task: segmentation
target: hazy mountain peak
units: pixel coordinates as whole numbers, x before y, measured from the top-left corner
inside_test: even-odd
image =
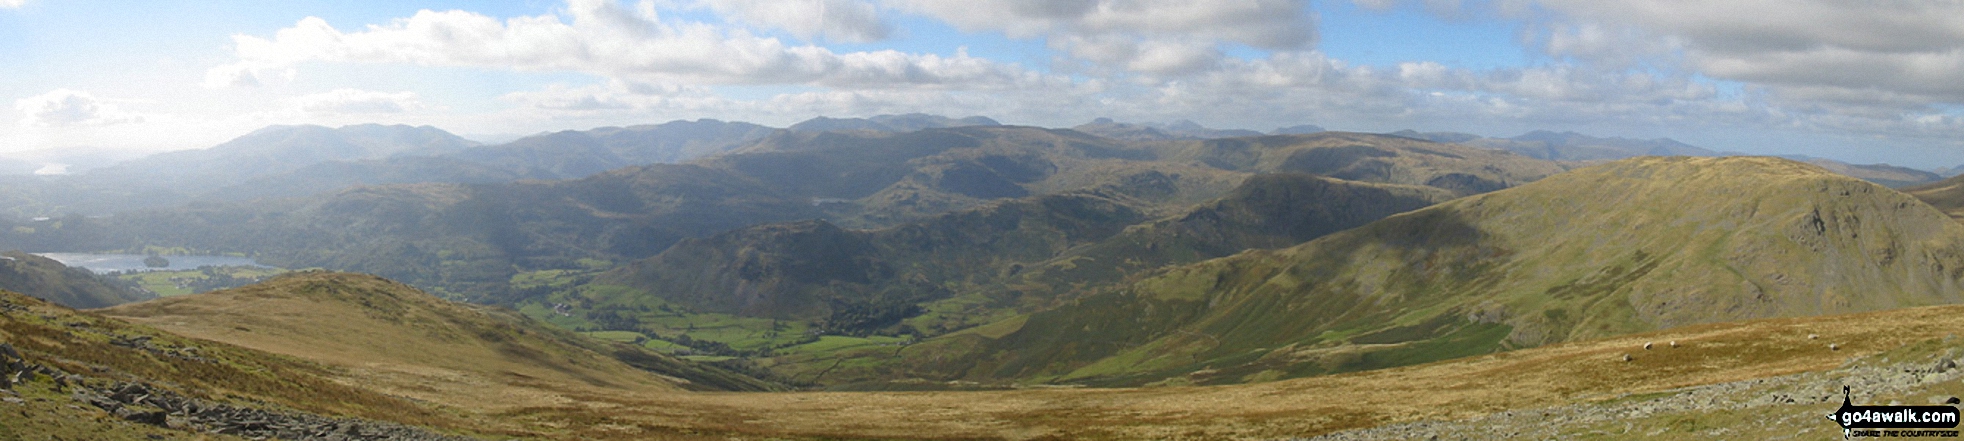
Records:
[[[820,116],[792,125],[789,130],[802,132],[814,131],[864,130],[882,132],[911,132],[925,129],[973,126],[996,126],[1001,124],[987,117],[973,116],[957,119],[942,116],[919,113],[896,115],[879,115],[863,118],[833,118]]]
[[[1108,117],[1099,117],[1088,123],[1073,127],[1077,131],[1114,139],[1148,141],[1171,140],[1188,140],[1259,136],[1264,134],[1252,130],[1230,129],[1212,129],[1190,120],[1183,119],[1170,123],[1134,123],[1118,122]]]
[[[1269,134],[1280,135],[1305,134],[1311,134],[1326,131],[1324,127],[1312,124],[1302,124],[1291,126],[1277,128]]]

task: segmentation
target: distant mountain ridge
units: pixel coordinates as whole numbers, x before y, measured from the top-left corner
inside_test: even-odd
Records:
[[[1471,134],[1451,132],[1422,132],[1404,130],[1387,135],[1447,143],[1454,143],[1505,150],[1535,158],[1560,161],[1597,162],[1643,156],[1741,156],[1745,154],[1730,152],[1718,152],[1666,138],[1644,140],[1615,137],[1601,138],[1570,132],[1535,131],[1510,138],[1489,138]],[[1834,172],[1892,187],[1912,186],[1942,180],[1943,174],[1884,164],[1861,165],[1803,155],[1780,155],[1786,158],[1815,164]]]
[[[281,176],[323,163],[437,155],[459,152],[477,144],[430,126],[364,124],[332,128],[317,126],[269,126],[210,148],[167,152],[124,161],[72,175],[12,179],[8,188],[20,199],[10,209],[16,213],[42,216],[78,213],[101,215],[124,210],[170,206],[205,198],[258,179]]]
[[[1872,164],[1858,165],[1830,159],[1810,157],[1803,155],[1787,155],[1783,157],[1820,166],[1834,172],[1866,180],[1890,187],[1907,187],[1931,183],[1943,180],[1944,176],[1933,172],[1885,164]]]
[[[1167,124],[1153,123],[1135,124],[1115,121],[1110,118],[1100,118],[1071,128],[1075,130],[1109,138],[1136,141],[1193,140],[1238,137],[1259,136],[1263,133],[1250,130],[1234,129],[1216,129],[1208,128],[1189,120],[1182,120]],[[1319,126],[1314,131],[1308,130],[1311,126],[1299,126],[1288,134],[1303,134],[1321,131]]]
[[[202,188],[237,182],[244,179],[290,171],[319,162],[347,160],[378,159],[399,156],[430,156],[457,152],[477,144],[430,126],[419,126],[363,124],[331,128],[319,126],[269,126],[207,149],[187,150],[162,153],[117,164],[84,174],[91,177],[121,177],[133,184],[162,184],[141,181],[147,179],[194,179],[180,185]]]
[[[956,119],[943,116],[915,113],[898,115],[879,115],[863,118],[831,118],[820,116],[790,126],[788,130],[799,132],[858,130],[897,133],[913,132],[925,129],[976,126],[1001,126],[996,120],[982,116],[972,116]]]
[[[1438,142],[1457,143],[1505,150],[1540,159],[1566,161],[1590,161],[1611,160],[1642,156],[1717,156],[1721,153],[1666,138],[1644,140],[1615,137],[1595,137],[1573,132],[1534,131],[1510,138],[1488,138],[1470,134],[1449,132],[1422,133],[1408,130],[1390,134]]]

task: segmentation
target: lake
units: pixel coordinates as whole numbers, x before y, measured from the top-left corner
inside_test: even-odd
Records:
[[[253,266],[264,267],[248,257],[218,256],[162,256],[170,262],[166,268],[151,268],[144,264],[145,255],[125,254],[55,253],[35,253],[36,255],[55,260],[67,266],[85,268],[98,274],[119,271],[191,270],[204,266]]]

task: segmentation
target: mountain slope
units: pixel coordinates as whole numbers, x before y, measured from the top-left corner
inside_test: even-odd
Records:
[[[832,321],[821,330],[865,332],[916,313],[910,306],[963,293],[996,297],[990,303],[1009,310],[1044,306],[1076,287],[1114,284],[1128,274],[1177,263],[1189,263],[1255,248],[1279,248],[1450,198],[1449,193],[1434,188],[1358,183],[1291,173],[1252,176],[1230,194],[1180,215],[1153,221],[1122,197],[1098,192],[1078,192],[1013,200],[878,230],[846,230],[820,220],[761,225],[683,241],[660,254],[600,276],[594,283],[627,287],[694,310],[770,318]],[[994,312],[979,309],[971,313],[987,316]],[[877,309],[860,303],[888,304]],[[848,311],[857,320],[837,315]]]
[[[834,366],[830,351],[809,352],[795,337],[759,342],[756,336],[794,330],[778,320],[828,335],[939,335],[1018,314],[1047,309],[1074,298],[1077,292],[1116,284],[1164,265],[1189,263],[1258,248],[1283,247],[1451,198],[1450,193],[1436,188],[1352,182],[1292,173],[1254,175],[1228,195],[1178,215],[1153,219],[1109,192],[1082,192],[1018,199],[877,230],[847,230],[819,220],[755,226],[684,241],[654,257],[604,273],[583,288],[546,296],[546,301],[567,306],[567,314],[588,320],[564,325],[631,332],[680,343],[709,339],[748,349],[790,344],[771,360],[773,373],[830,385],[882,380],[886,375],[873,365]],[[729,326],[732,321],[716,314],[772,319],[767,329],[760,323],[750,332],[706,331]]]
[[[444,301],[409,287],[372,276],[331,273],[301,273],[241,288],[100,309],[102,314],[192,337],[213,340],[346,368],[353,377],[375,389],[461,407],[546,405],[564,399],[564,395],[587,389],[656,393],[679,390],[767,390],[773,386],[755,379],[649,352],[638,347],[589,340],[504,310]],[[503,384],[502,388],[473,387],[472,384]]]
[[[1513,348],[1691,324],[1747,318],[1812,315],[1964,301],[1964,227],[1904,194],[1791,161],[1769,158],[1638,158],[1570,172],[1521,187],[1458,200],[1393,217],[1284,250],[1251,253],[1165,270],[1161,275],[1028,317],[999,337],[953,335],[913,353],[915,366],[968,378],[1135,384],[1172,378],[1202,382],[1232,382],[1393,366]]]
[[[1321,236],[1360,226],[1385,217],[1453,199],[1451,191],[1431,187],[1355,182],[1298,173],[1269,173],[1252,176],[1227,195],[1193,208],[1183,213],[1131,226],[1108,238],[1067,251],[1039,264],[1029,266],[1015,282],[1026,293],[1046,292],[1051,296],[1061,295],[1065,290],[1104,286],[1121,281],[1127,275],[1143,273],[1168,265],[1185,264],[1230,255],[1251,249],[1272,249],[1295,245]]]
[[[826,332],[864,334],[917,314],[915,305],[998,283],[1010,267],[1042,262],[1070,248],[1109,237],[1128,225],[1147,219],[1141,211],[1109,197],[1094,194],[1074,193],[1015,200],[947,214],[886,229],[863,231],[846,230],[819,220],[747,227],[700,239],[688,239],[654,257],[636,262],[597,278],[596,284],[624,286],[699,311],[784,319],[813,320]]]
[[[81,268],[71,268],[51,259],[17,251],[9,251],[0,255],[0,289],[26,294],[72,308],[97,308],[144,300],[156,297],[126,287],[114,285]]]

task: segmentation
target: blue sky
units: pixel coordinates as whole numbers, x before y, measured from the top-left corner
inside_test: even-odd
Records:
[[[1393,0],[1192,2],[1164,0],[733,0],[439,2],[280,1],[113,2],[73,0],[0,0],[0,97],[0,136],[0,152],[28,156],[87,149],[145,152],[206,147],[270,124],[424,123],[465,135],[490,137],[706,117],[782,126],[816,116],[846,117],[909,112],[989,116],[1008,123],[1067,128],[1101,116],[1136,122],[1196,121],[1212,127],[1262,130],[1304,123],[1367,133],[1411,129],[1511,136],[1538,129],[1641,138],[1668,137],[1722,151],[1800,154],[1929,168],[1964,163],[1964,7],[1954,2],[1849,3],[1826,0],[1735,0],[1726,2],[1533,0]]]

